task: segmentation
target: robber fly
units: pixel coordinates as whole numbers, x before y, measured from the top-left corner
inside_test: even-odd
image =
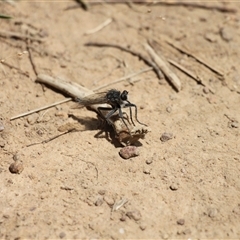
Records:
[[[78,105],[83,106],[87,106],[97,104],[102,104],[106,103],[110,105],[112,107],[98,107],[98,111],[102,118],[106,120],[108,124],[112,125],[110,118],[114,115],[117,110],[119,115],[119,116],[122,120],[124,124],[127,128],[130,134],[130,132],[129,128],[127,125],[124,119],[122,109],[123,108],[129,107],[130,111],[130,118],[133,125],[135,126],[134,122],[132,118],[132,111],[131,107],[135,107],[135,118],[138,123],[142,125],[146,125],[140,122],[137,118],[137,107],[136,105],[129,102],[127,97],[128,93],[125,89],[123,92],[113,89],[110,90],[105,92],[96,93],[85,97],[81,99],[77,99]],[[109,111],[105,117],[102,111],[103,111]]]

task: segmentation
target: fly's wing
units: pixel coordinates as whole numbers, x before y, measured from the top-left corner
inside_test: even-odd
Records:
[[[81,99],[77,99],[77,103],[71,107],[71,108],[75,109],[96,104],[100,104],[107,103],[107,99],[106,96],[107,92],[100,92],[102,93],[97,93],[89,95]]]

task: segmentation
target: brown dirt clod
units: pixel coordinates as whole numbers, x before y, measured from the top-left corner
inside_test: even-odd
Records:
[[[24,169],[23,165],[20,161],[16,161],[12,163],[9,167],[9,171],[14,174],[20,174],[23,170]]]
[[[134,157],[139,156],[140,152],[139,154],[139,149],[135,146],[125,146],[127,147],[123,147],[119,152],[120,156],[125,159],[128,159]]]

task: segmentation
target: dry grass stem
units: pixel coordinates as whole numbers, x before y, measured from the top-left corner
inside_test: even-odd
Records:
[[[180,91],[181,89],[181,83],[179,79],[175,73],[171,70],[166,61],[164,61],[162,55],[160,58],[159,53],[157,54],[153,48],[148,44],[146,43],[144,46],[146,50],[149,54],[153,60],[161,70],[166,77],[171,83],[177,91]]]
[[[112,18],[110,18],[108,19],[101,24],[95,28],[91,30],[88,30],[86,33],[85,31],[85,35],[88,35],[93,34],[101,30],[105,27],[109,25],[112,21]]]

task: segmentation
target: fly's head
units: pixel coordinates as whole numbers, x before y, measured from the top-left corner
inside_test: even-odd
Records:
[[[127,99],[128,92],[125,90],[121,93],[120,99],[121,98],[122,101],[126,101]]]
[[[120,107],[125,107],[127,103],[128,104],[129,103],[128,98],[128,93],[125,89],[121,94],[120,99]]]

